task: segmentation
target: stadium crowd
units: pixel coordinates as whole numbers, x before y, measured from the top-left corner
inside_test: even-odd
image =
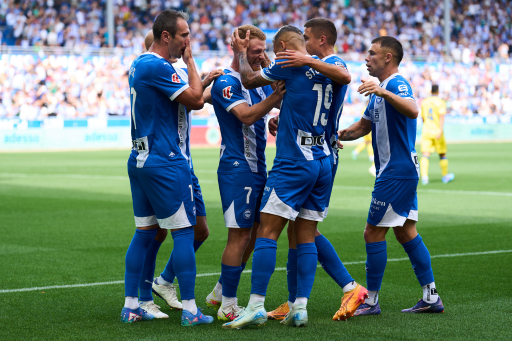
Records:
[[[126,116],[130,116],[130,109],[127,71],[136,55],[121,57],[102,57],[52,56],[41,58],[31,55],[3,55],[0,59],[0,118],[19,118],[25,120],[41,120],[48,116],[56,116],[64,118]],[[411,83],[416,92],[415,96],[420,100],[429,96],[432,82],[440,85],[440,96],[448,101],[449,114],[465,116],[512,115],[512,68],[497,69],[496,65],[483,63],[476,64],[471,67],[460,64],[430,64],[407,62],[401,66],[400,71]],[[366,79],[368,75],[364,63],[348,62],[348,69],[352,76],[343,115],[360,115],[366,104],[366,99],[356,91],[361,82],[361,78]],[[216,68],[229,66],[230,58],[212,58],[200,62],[200,70],[203,75]],[[196,113],[196,115],[213,115],[213,111],[208,108]]]
[[[190,23],[193,51],[206,50],[229,50],[229,40],[233,27],[244,24],[253,24],[265,30],[275,30],[285,24],[302,27],[306,20],[318,16],[330,18],[336,25],[339,35],[336,47],[339,53],[354,54],[354,60],[367,50],[372,38],[378,35],[389,35],[397,37],[404,45],[407,56],[439,56],[443,49],[443,2],[422,0],[372,0],[360,1],[338,0],[328,1],[284,0],[254,0],[250,1],[220,0],[114,0],[115,32],[115,45],[139,53],[145,33],[150,29],[154,17],[165,8],[182,9],[191,15]],[[31,46],[38,45],[77,47],[91,46],[96,47],[107,46],[106,0],[5,0],[0,3],[0,27],[4,26],[2,44]],[[452,27],[450,51],[456,61],[470,62],[478,58],[494,57],[508,60],[512,41],[512,10],[507,0],[454,0],[451,12]]]

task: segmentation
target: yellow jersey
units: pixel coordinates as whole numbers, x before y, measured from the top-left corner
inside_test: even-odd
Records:
[[[440,124],[440,116],[446,114],[446,102],[440,98],[436,96],[432,96],[423,100],[421,104],[421,113],[423,121],[422,136],[428,138],[436,138],[441,131]]]

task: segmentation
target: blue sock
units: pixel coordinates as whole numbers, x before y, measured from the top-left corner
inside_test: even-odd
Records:
[[[419,282],[421,286],[434,282],[434,278],[432,269],[431,264],[431,260],[429,252],[422,240],[419,233],[414,239],[406,243],[402,244],[409,257],[412,264],[413,269]]]
[[[296,296],[309,298],[311,292],[315,277],[318,259],[318,253],[316,248],[315,243],[303,243],[301,244],[297,244],[297,292]]]
[[[156,229],[150,230],[144,230],[136,229],[134,236],[127,251],[125,259],[125,296],[132,297],[138,297],[138,289],[145,261],[146,253],[151,242],[156,235],[157,231]]]
[[[194,252],[198,252],[197,251],[204,242],[205,241],[200,241],[194,240],[193,243]]]
[[[337,284],[342,288],[346,285],[354,280],[348,272],[341,261],[334,248],[328,239],[322,235],[320,235],[315,237],[315,244],[318,251],[318,260],[322,267]]]
[[[366,245],[367,258],[366,265],[366,269],[367,289],[372,291],[376,291],[380,290],[383,277],[387,261],[387,246],[386,241],[380,241],[382,242],[368,243]]]
[[[139,285],[139,301],[149,301],[153,300],[152,291],[152,285],[156,264],[156,260],[159,249],[162,243],[154,239],[151,242],[147,251],[143,270],[141,279]]]
[[[174,249],[173,251],[164,271],[161,275],[167,282],[174,282],[174,280],[176,276],[173,267],[173,257]],[[198,252],[197,251],[204,242],[205,241],[198,241],[194,240],[193,243],[194,252]]]
[[[218,283],[220,283],[222,286],[223,282],[222,277],[222,271],[221,274],[219,278]],[[242,273],[245,268],[247,263],[243,263],[243,262],[241,263]]]
[[[195,255],[193,245],[194,231],[192,227],[186,227],[172,232],[172,237],[174,241],[174,246],[173,253],[177,253],[173,258],[172,267],[178,280],[182,300],[188,300],[196,298],[194,292],[195,286],[196,268]],[[164,273],[162,273],[162,277],[167,281],[168,281],[166,277],[164,277]]]
[[[259,294],[265,296],[270,279],[275,269],[276,262],[277,242],[274,240],[266,238],[257,238],[255,244],[253,256],[251,283],[252,283],[251,294]]]
[[[222,286],[222,296],[229,297],[236,297],[238,287],[242,271],[242,266],[235,267],[237,266],[229,266],[221,263],[222,270],[221,271],[222,275],[225,280],[224,284]]]
[[[289,249],[288,255],[287,270],[287,281],[288,285],[289,297],[288,301],[294,302],[296,297],[297,291],[297,249]]]

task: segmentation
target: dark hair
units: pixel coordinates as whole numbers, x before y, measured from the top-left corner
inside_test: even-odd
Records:
[[[433,84],[431,89],[431,93],[434,94],[439,92],[439,86],[437,84]]]
[[[371,41],[372,44],[376,44],[379,43],[382,48],[387,48],[391,50],[392,51],[392,55],[396,58],[397,62],[397,65],[399,65],[402,59],[404,54],[402,45],[396,38],[389,36],[382,36],[376,38]]]
[[[183,19],[188,22],[189,16],[185,12],[172,10],[167,9],[161,12],[156,18],[154,22],[152,27],[154,39],[158,41],[161,39],[162,32],[166,31],[170,34],[173,39],[177,32],[177,23],[179,18]]]
[[[278,31],[273,38],[273,43],[279,42],[282,35],[288,32],[293,32],[299,34],[301,37],[303,34],[303,32],[298,28],[294,26],[290,25],[286,25],[282,27],[278,30]]]
[[[334,24],[331,20],[324,18],[315,18],[307,21],[304,26],[306,28],[311,28],[311,30],[315,35],[318,39],[322,35],[326,35],[327,43],[330,45],[335,45],[337,38],[337,32],[336,28]]]

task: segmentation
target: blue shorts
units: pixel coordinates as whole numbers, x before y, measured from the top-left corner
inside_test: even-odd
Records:
[[[412,179],[376,179],[374,190],[372,193],[372,200],[367,221],[370,225],[385,227],[390,227],[403,226],[407,218],[418,222],[418,205],[416,188],[417,190],[418,180]]]
[[[334,185],[334,181],[338,166],[338,163],[330,163],[331,167],[332,178],[331,179],[331,185],[329,189],[329,194],[328,192],[326,207],[324,213],[324,218],[326,218],[327,217],[330,200],[330,199],[332,195],[332,190]]]
[[[194,198],[196,209],[196,216],[206,216],[205,206],[199,181],[197,177],[194,172],[193,168],[190,169],[193,184]]]
[[[136,227],[141,227],[153,225],[158,223],[161,228],[168,229],[175,229],[188,227],[196,224],[196,211],[194,200],[192,181],[190,168],[188,164],[184,163],[179,165],[166,167],[155,167],[139,168],[128,165],[128,171],[130,182],[135,220]]]
[[[231,173],[218,173],[218,181],[222,204],[224,214],[225,226],[229,228],[251,228],[254,222],[260,222],[260,217],[259,210],[267,177],[266,173],[237,172]]]
[[[298,217],[308,220],[315,221],[323,221],[324,216],[324,212],[330,191],[332,178],[331,165],[328,156],[321,159],[308,161],[299,161],[275,158],[272,170],[270,171],[262,201],[261,208],[261,212],[277,215],[293,221]]]

